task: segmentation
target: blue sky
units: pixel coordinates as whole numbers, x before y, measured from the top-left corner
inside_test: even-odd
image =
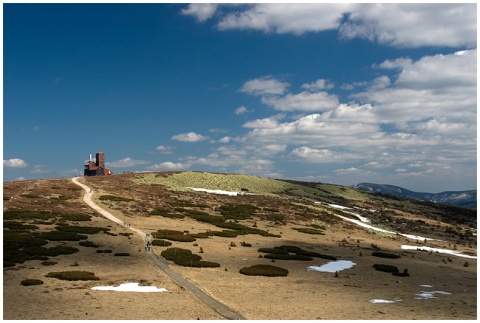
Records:
[[[476,189],[477,159],[476,85],[477,43],[477,4],[302,4],[226,4],[36,4],[8,3],[3,5],[3,139],[4,181],[75,176],[83,173],[83,165],[90,155],[102,150],[112,172],[190,170],[237,173],[347,185],[369,182],[397,185],[413,190],[430,192]]]

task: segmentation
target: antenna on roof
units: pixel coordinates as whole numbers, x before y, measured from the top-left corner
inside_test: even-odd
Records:
[[[90,156],[89,161],[92,161],[92,154],[90,154]]]

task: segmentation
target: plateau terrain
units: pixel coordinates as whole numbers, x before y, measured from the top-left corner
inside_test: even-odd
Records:
[[[3,319],[78,320],[216,320],[237,318],[251,320],[381,319],[464,320],[477,319],[477,209],[376,194],[347,186],[266,178],[243,175],[188,171],[174,172],[128,173],[119,175],[3,182]]]

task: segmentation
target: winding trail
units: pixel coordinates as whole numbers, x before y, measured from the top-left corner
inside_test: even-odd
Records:
[[[196,285],[192,283],[176,272],[170,267],[167,261],[162,257],[157,255],[152,251],[145,254],[161,269],[170,277],[181,286],[190,292],[201,301],[210,307],[226,319],[244,320],[246,319],[242,315],[208,295]],[[75,177],[71,179],[73,183],[83,188],[86,192],[83,197],[83,200],[86,204],[109,220],[125,227],[125,223],[92,201],[93,190],[86,185],[81,183],[78,181],[79,177]],[[127,228],[140,235],[141,238],[146,242],[148,238],[146,233],[134,227],[128,226]]]

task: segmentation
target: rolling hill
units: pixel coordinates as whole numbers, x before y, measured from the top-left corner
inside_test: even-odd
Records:
[[[462,207],[473,208],[477,207],[477,190],[457,191],[449,191],[438,193],[428,193],[411,191],[401,187],[385,184],[363,183],[358,184],[351,186],[365,191],[396,196],[405,198],[409,198],[451,205]]]

